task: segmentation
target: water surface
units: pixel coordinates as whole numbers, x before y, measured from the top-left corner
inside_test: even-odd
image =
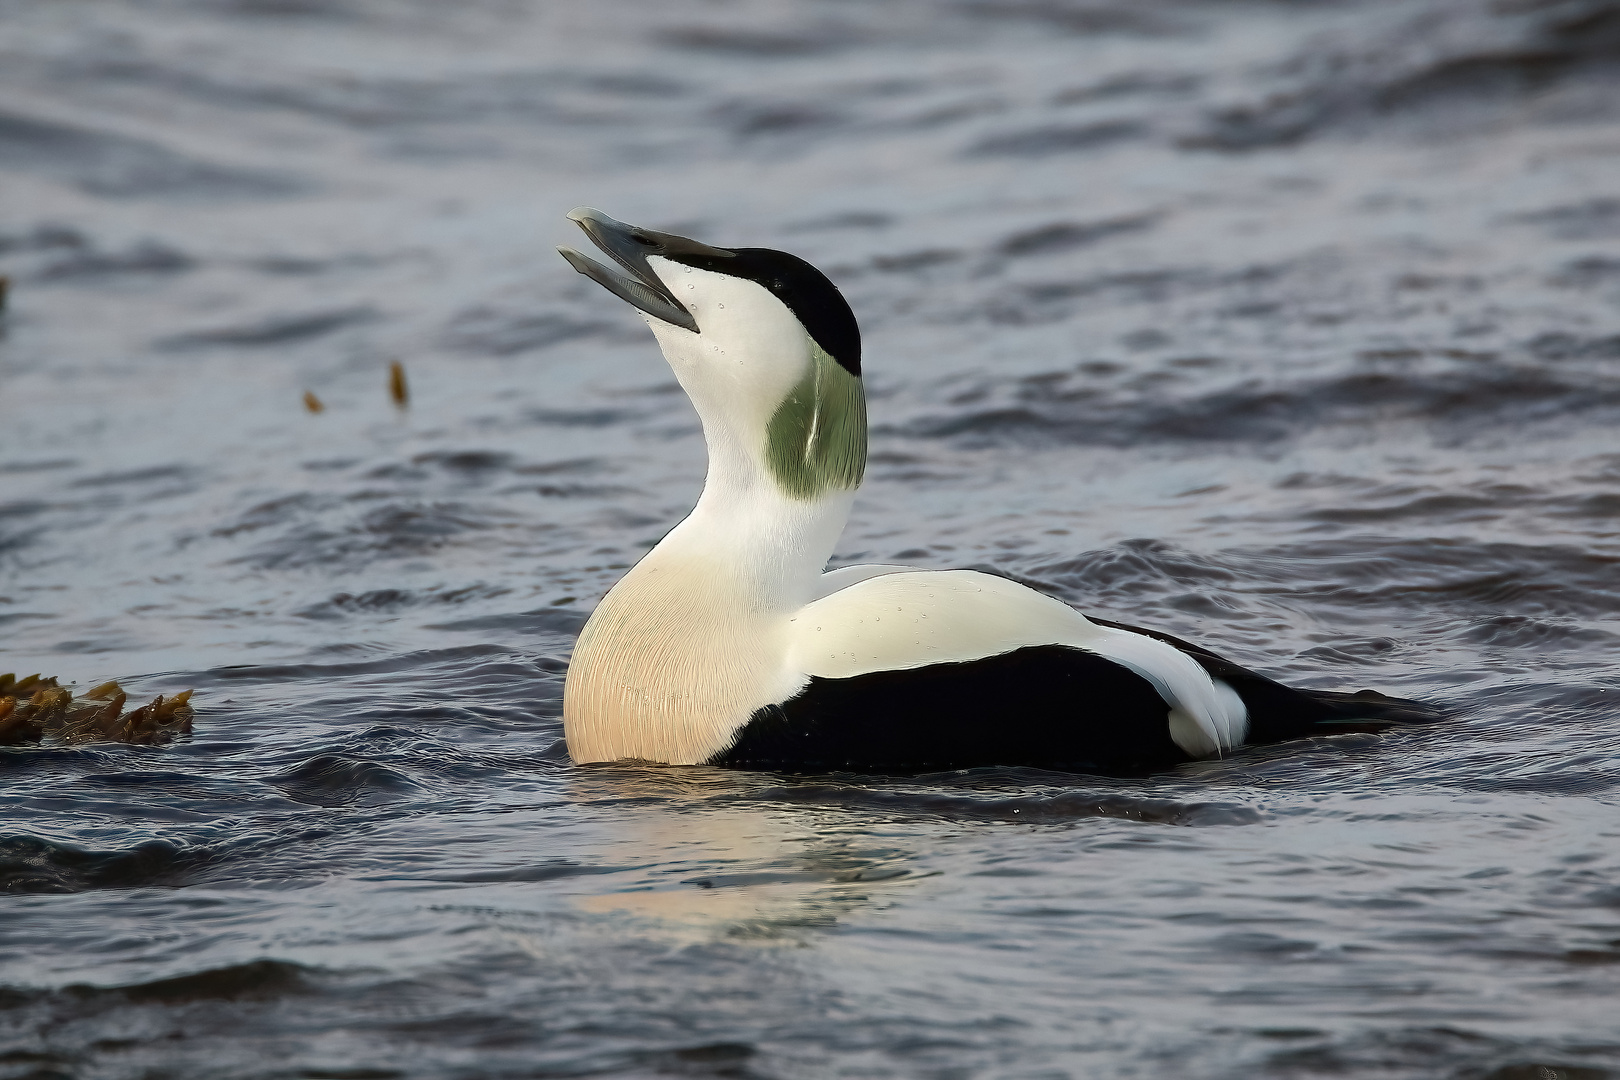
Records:
[[[0,342],[0,668],[151,694],[196,687],[196,735],[172,745],[0,749],[0,1077],[1361,1077],[1526,1080],[1620,1076],[1620,440],[1620,5],[1610,2],[1127,3],[1123,0],[574,4],[337,0],[0,1],[0,270],[13,281]],[[995,769],[917,778],[791,777],[703,769],[573,768],[557,753],[561,684],[573,638],[597,598],[692,505],[704,466],[697,423],[638,318],[553,255],[574,204],[718,243],[787,248],[827,270],[864,323],[873,465],[836,560],[983,567],[1030,582],[1098,615],[1164,628],[1299,685],[1402,693],[1454,709],[1444,728],[1293,743],[1132,781]],[[386,369],[403,362],[410,409],[389,404]]]

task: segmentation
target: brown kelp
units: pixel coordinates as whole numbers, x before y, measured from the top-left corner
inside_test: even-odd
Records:
[[[192,692],[188,690],[167,697],[159,695],[145,705],[126,711],[127,695],[115,680],[103,683],[79,695],[58,684],[57,678],[32,675],[20,679],[12,673],[0,675],[0,745],[34,744],[44,742],[70,744],[117,742],[147,745],[161,744],[191,731],[194,712],[189,702]]]

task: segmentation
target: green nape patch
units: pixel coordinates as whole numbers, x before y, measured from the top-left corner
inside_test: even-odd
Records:
[[[830,489],[850,490],[860,486],[867,458],[867,434],[864,390],[861,380],[844,369],[818,345],[812,342],[813,356],[809,372],[789,393],[768,422],[766,456],[773,476],[789,497],[810,501]]]
[[[33,675],[19,679],[13,674],[0,675],[0,746],[49,742],[58,743],[118,742],[153,745],[192,731],[193,708],[188,704],[192,691],[185,691],[166,698],[160,695],[146,705],[125,712],[127,695],[116,682],[104,683],[76,697],[71,690],[59,686],[56,679]]]

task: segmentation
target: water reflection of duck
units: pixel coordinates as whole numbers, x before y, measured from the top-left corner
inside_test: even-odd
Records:
[[[989,765],[1029,765],[1074,770],[1136,771],[1219,755],[1240,745],[1434,719],[1431,708],[1366,691],[1355,694],[1290,689],[1170,635],[1090,618],[1021,584],[980,572],[862,564],[825,572],[865,468],[867,439],[858,327],[848,304],[829,280],[802,259],[769,249],[724,249],[615,221],[587,207],[569,215],[627,274],[562,248],[573,267],[640,309],[701,419],[710,458],[705,488],[694,510],[612,588],[581,633],[567,677],[564,712],[568,750],[577,763],[625,759],[791,769],[920,770]]]
[[[612,809],[610,816],[589,818],[612,823],[595,846],[608,866],[595,866],[569,889],[575,908],[587,912],[637,920],[649,931],[681,941],[749,939],[759,942],[797,940],[930,875],[915,872],[912,853],[893,829],[875,837],[870,812],[851,813],[832,799],[822,806],[816,792],[785,789],[734,772],[621,768],[574,771],[567,785],[572,805]]]

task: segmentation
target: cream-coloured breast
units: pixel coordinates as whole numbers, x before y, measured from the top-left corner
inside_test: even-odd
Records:
[[[565,735],[571,757],[578,763],[634,759],[670,764],[699,764],[726,749],[755,710],[795,694],[807,680],[786,675],[782,663],[784,617],[760,609],[747,595],[733,595],[733,568],[718,561],[671,562],[650,558],[637,566],[608,593],[581,633],[569,667],[564,696]]]

